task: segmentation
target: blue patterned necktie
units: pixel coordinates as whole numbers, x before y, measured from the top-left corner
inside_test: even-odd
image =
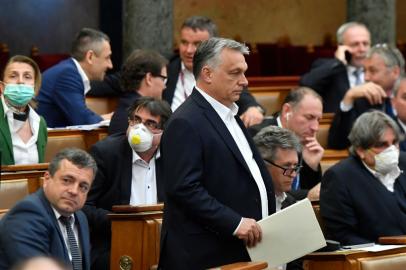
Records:
[[[62,216],[59,218],[63,225],[64,224],[66,228],[68,239],[68,244],[72,258],[72,264],[73,270],[82,270],[82,260],[79,248],[72,228],[72,216],[66,217]]]
[[[292,191],[296,191],[296,190],[300,189],[300,175],[298,174],[294,177],[291,188]]]

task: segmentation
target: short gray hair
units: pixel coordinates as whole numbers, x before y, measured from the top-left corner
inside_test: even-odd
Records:
[[[83,28],[77,34],[72,44],[71,51],[71,56],[75,59],[80,62],[84,59],[86,54],[88,50],[93,50],[98,57],[102,50],[102,45],[104,41],[110,42],[109,37],[104,33],[100,31],[94,29],[88,28]]]
[[[95,161],[92,156],[85,151],[77,148],[65,148],[57,153],[51,161],[48,168],[48,171],[51,176],[54,176],[57,171],[59,170],[61,161],[66,159],[67,160],[76,166],[80,168],[88,168],[92,169],[93,173],[93,180],[96,175],[97,171],[97,166]]]
[[[392,129],[395,134],[396,141],[400,140],[402,136],[400,134],[399,128],[393,119],[381,111],[373,110],[374,111],[366,112],[359,116],[355,122],[348,137],[351,144],[350,151],[351,154],[356,155],[356,149],[360,148],[365,150],[374,146],[381,139],[383,135],[388,129]]]
[[[203,41],[197,49],[195,54],[193,58],[193,73],[197,81],[202,69],[205,64],[213,68],[217,67],[220,63],[220,56],[221,52],[225,49],[229,49],[234,50],[240,52],[245,55],[249,55],[249,51],[248,47],[243,44],[236,41],[230,39],[220,38],[210,38],[209,40]]]
[[[202,31],[206,31],[208,32],[210,37],[216,37],[218,34],[217,27],[215,23],[209,18],[204,16],[194,16],[187,18],[184,22],[181,27],[181,29],[186,28],[190,28],[194,30],[195,31],[199,30]]]
[[[261,129],[259,133],[255,135],[254,140],[255,144],[259,151],[263,159],[268,159],[272,161],[276,160],[276,153],[278,149],[295,150],[299,156],[302,150],[302,146],[297,136],[291,131],[287,129],[276,126],[269,126]]]
[[[369,34],[369,32],[368,28],[364,24],[357,22],[348,22],[343,24],[338,28],[338,29],[336,33],[337,43],[341,45],[343,44],[343,37],[346,31],[351,28],[354,27],[361,27],[365,28],[368,32]]]
[[[397,48],[385,43],[381,44],[377,44],[370,48],[367,53],[366,58],[371,58],[374,54],[379,55],[383,60],[386,66],[390,68],[397,66],[401,69],[401,74],[403,75],[404,73],[405,61],[402,55],[402,54]]]

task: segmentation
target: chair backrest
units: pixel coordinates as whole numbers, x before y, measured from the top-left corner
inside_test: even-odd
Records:
[[[3,218],[8,211],[10,209],[0,209],[0,220]]]
[[[5,209],[13,207],[15,203],[23,198],[29,194],[28,183],[28,179],[17,179],[15,180],[4,180],[0,181],[0,209]]]
[[[118,103],[118,99],[115,97],[86,97],[86,104],[89,109],[98,114],[106,114],[116,110],[116,108]]]
[[[86,146],[84,134],[77,133],[79,134],[72,134],[64,136],[49,136],[46,148],[45,157],[45,162],[50,162],[51,160],[56,154],[58,152],[62,149],[68,147],[75,147],[84,150],[86,150]]]
[[[385,255],[381,256],[373,257],[362,258],[358,259],[360,265],[359,269],[364,270],[405,270],[406,268],[406,253],[398,253],[400,254]]]

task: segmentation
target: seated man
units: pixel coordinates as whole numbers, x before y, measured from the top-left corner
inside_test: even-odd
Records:
[[[303,148],[302,155],[302,171],[296,176],[292,186],[291,194],[298,200],[307,197],[311,200],[318,200],[319,196],[319,185],[321,178],[321,172],[320,161],[323,155],[324,150],[317,140],[316,135],[319,128],[319,122],[322,116],[322,99],[316,92],[309,88],[305,87],[301,87],[290,92],[285,99],[281,112],[273,117],[265,119],[260,125],[253,126],[249,130],[253,136],[264,127],[271,125],[282,127],[293,131],[299,138]]]
[[[327,58],[317,59],[312,65],[312,69],[301,77],[300,85],[306,86],[312,88],[322,96],[324,112],[331,112],[335,113],[339,108],[340,103],[348,89],[360,84],[364,83],[364,74],[363,63],[371,43],[369,31],[365,25],[357,22],[347,22],[339,27],[337,31],[337,42],[339,44],[335,53],[335,58]]]
[[[0,269],[9,269],[15,264],[25,259],[38,256],[51,256],[71,265],[73,269],[90,269],[90,249],[88,224],[85,215],[80,210],[83,206],[97,170],[95,162],[91,156],[81,149],[68,148],[58,152],[49,165],[49,169],[44,175],[43,187],[35,193],[28,196],[16,204],[0,221]]]
[[[350,144],[348,140],[348,135],[357,117],[370,109],[377,109],[382,111],[393,117],[394,113],[390,100],[395,82],[404,71],[404,60],[402,55],[399,50],[388,45],[384,44],[378,44],[371,48],[368,52],[364,61],[365,77],[366,83],[355,86],[348,90],[341,101],[339,110],[337,110],[329,131],[328,144],[329,148],[338,149],[346,149]]]
[[[293,180],[298,174],[301,168],[299,158],[302,148],[299,139],[295,136],[293,132],[283,128],[275,126],[269,126],[262,129],[254,138],[254,142],[267,166],[267,168],[272,178],[275,194],[276,212],[296,202],[295,198],[288,193],[287,192],[291,190]],[[302,260],[299,259],[287,264],[287,267],[282,269],[292,270],[295,269],[302,269]]]
[[[393,108],[396,111],[396,115],[395,120],[399,127],[401,134],[406,134],[406,79],[405,77],[401,77],[395,84],[395,86],[393,90],[393,96],[391,100]],[[399,149],[402,151],[406,151],[406,140],[404,140],[399,143]]]
[[[125,132],[128,126],[128,117],[127,110],[136,100],[142,96],[148,96],[160,99],[162,98],[162,92],[165,88],[165,83],[167,76],[166,70],[167,60],[157,52],[145,50],[135,50],[127,59],[122,68],[120,81],[124,91],[119,100],[117,108],[112,117],[109,127],[109,134],[120,132]]]
[[[343,160],[326,171],[323,177],[320,195],[320,208],[327,232],[327,238],[336,240],[345,245],[351,245],[377,241],[380,236],[406,235],[406,177],[403,172],[406,168],[406,156],[403,152],[399,152],[398,145],[400,136],[398,126],[389,116],[379,111],[373,111],[362,114],[356,121],[349,136],[351,156]]]
[[[72,49],[71,53],[72,57],[57,64],[44,72],[42,84],[41,88],[37,97],[38,105],[37,112],[46,119],[48,127],[63,127],[73,125],[93,124],[111,118],[111,113],[100,116],[88,109],[85,102],[85,95],[90,89],[90,84],[89,80],[103,80],[106,70],[112,68],[111,55],[111,50],[108,36],[101,32],[87,28],[83,28],[77,35],[72,45]]]
[[[159,147],[161,135],[167,121],[171,114],[170,105],[163,101],[149,97],[139,97],[128,110],[128,124],[127,133],[116,133],[97,143],[89,151],[97,162],[98,170],[93,187],[90,191],[84,210],[88,218],[91,230],[92,256],[92,269],[109,269],[110,262],[111,230],[111,223],[107,216],[111,211],[113,205],[126,205],[155,204],[163,201],[162,173]]]

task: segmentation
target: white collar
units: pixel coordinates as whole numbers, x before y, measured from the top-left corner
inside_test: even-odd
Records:
[[[87,92],[90,91],[91,88],[89,79],[86,74],[85,72],[79,63],[76,59],[72,58],[72,59],[75,64],[82,79],[84,86],[84,94],[85,96]]]
[[[232,103],[230,107],[228,107],[218,101],[196,86],[195,88],[199,91],[200,94],[205,98],[218,114],[223,121],[228,121],[229,116],[230,117],[234,117],[238,112],[238,105],[234,103]]]

